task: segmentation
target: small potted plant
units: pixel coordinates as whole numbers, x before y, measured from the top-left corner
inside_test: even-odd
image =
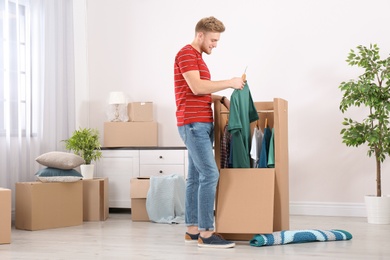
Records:
[[[70,138],[66,140],[64,140],[66,149],[73,151],[73,153],[80,156],[85,160],[85,164],[81,165],[80,168],[84,179],[93,179],[94,165],[90,162],[99,160],[102,156],[101,150],[101,145],[99,141],[99,133],[97,129],[85,128],[80,128],[79,130],[75,130]]]
[[[343,96],[339,107],[342,113],[346,112],[350,107],[363,107],[367,108],[367,116],[360,121],[349,118],[344,118],[343,125],[341,132],[343,142],[348,146],[356,147],[365,144],[368,146],[368,157],[374,155],[376,163],[376,195],[365,196],[368,221],[369,223],[386,224],[390,223],[390,196],[382,196],[381,175],[381,166],[384,161],[390,154],[390,56],[385,59],[381,59],[379,53],[379,47],[375,44],[368,47],[359,45],[356,50],[351,50],[346,61],[350,66],[357,66],[364,69],[364,73],[356,79],[341,83],[339,87],[343,93]],[[377,213],[383,212],[387,216],[374,216],[372,212],[370,204],[372,200],[378,206]]]

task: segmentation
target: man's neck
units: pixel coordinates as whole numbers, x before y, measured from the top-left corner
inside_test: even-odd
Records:
[[[195,38],[194,40],[191,44],[191,46],[195,49],[200,53],[202,53],[200,46],[197,42]]]

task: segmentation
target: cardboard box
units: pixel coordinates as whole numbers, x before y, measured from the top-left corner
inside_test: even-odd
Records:
[[[221,169],[220,174],[219,183],[217,188],[216,209],[215,215],[216,231],[222,234],[226,239],[237,240],[251,240],[254,234],[265,233],[273,233],[274,206],[275,174],[275,169],[241,169],[237,172],[238,169]]]
[[[132,178],[130,181],[130,187],[131,207],[131,211],[132,221],[149,221],[149,217],[146,208],[146,199],[147,195],[150,185],[150,179],[148,178]]]
[[[7,244],[11,243],[11,194],[11,190],[10,189],[0,188],[0,244]]]
[[[154,147],[158,146],[158,128],[156,122],[104,122],[104,147],[130,147],[128,146],[137,147]]]
[[[16,183],[15,223],[15,228],[27,230],[39,230],[72,226],[81,225],[83,222],[83,181],[78,181],[76,182],[54,182],[50,183],[34,182],[20,182]]]
[[[109,215],[109,208],[108,203],[109,205],[108,196],[109,192],[108,183],[108,178],[96,178],[92,179],[86,179],[82,180],[83,184],[83,221],[103,221],[107,219]]]
[[[154,121],[153,112],[153,103],[151,102],[133,102],[128,104],[128,111],[129,121],[138,122],[150,122]]]

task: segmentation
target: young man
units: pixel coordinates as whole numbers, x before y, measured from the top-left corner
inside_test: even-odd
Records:
[[[175,95],[177,108],[176,112],[178,131],[188,150],[188,173],[186,186],[185,217],[187,228],[185,242],[197,242],[199,247],[229,248],[234,247],[235,243],[226,240],[214,232],[214,203],[219,174],[213,153],[213,112],[211,107],[213,100],[218,100],[229,109],[230,101],[226,98],[211,93],[230,88],[241,89],[245,86],[242,77],[235,77],[228,80],[210,81],[210,73],[202,57],[202,53],[210,54],[217,45],[221,34],[225,29],[223,23],[214,17],[208,17],[200,20],[195,27],[195,36],[191,44],[184,46],[176,55],[174,67]]]

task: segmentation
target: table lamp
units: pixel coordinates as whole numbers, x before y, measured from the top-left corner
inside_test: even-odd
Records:
[[[122,121],[119,119],[119,105],[124,104],[126,104],[126,100],[125,96],[123,92],[110,92],[109,99],[109,104],[111,105],[115,105],[115,115],[114,119],[110,120],[113,122],[118,122]]]

